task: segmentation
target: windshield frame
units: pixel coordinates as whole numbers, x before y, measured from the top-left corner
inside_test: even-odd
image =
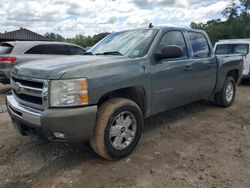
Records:
[[[152,35],[151,39],[148,43],[148,45],[145,49],[145,51],[142,56],[135,57],[123,54],[120,53],[122,52],[119,52],[121,55],[126,57],[134,59],[135,58],[143,58],[148,55],[150,49],[157,35],[160,30],[153,28],[149,28],[145,29],[138,29],[128,30],[116,32],[114,32],[108,35],[101,40],[88,50],[86,53],[88,53],[92,55],[96,55],[97,54],[93,53],[93,50],[98,46],[105,40],[106,40],[106,38],[113,34],[118,34],[127,32],[140,31],[150,31],[150,30],[152,31]],[[105,54],[106,53],[102,54],[105,55]],[[109,53],[108,55],[110,55]]]

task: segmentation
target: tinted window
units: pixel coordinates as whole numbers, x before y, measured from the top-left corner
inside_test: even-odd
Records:
[[[189,39],[190,39],[193,52],[193,54],[195,58],[199,58],[208,57],[210,52],[208,43],[204,35],[200,33],[190,32],[188,32]]]
[[[243,54],[243,55],[248,53],[249,49],[248,51],[249,45],[247,44],[236,44],[232,45],[232,54]]]
[[[13,48],[14,47],[8,44],[0,44],[0,54],[8,54],[12,52]]]
[[[26,51],[26,54],[43,54],[60,55],[69,55],[69,52],[67,46],[63,45],[59,45],[50,44],[46,45],[38,45],[34,47],[33,46],[30,50]]]
[[[69,54],[70,55],[84,55],[85,51],[84,49],[83,51],[83,49],[76,46],[68,46]]]
[[[216,53],[216,55],[233,54],[240,54],[244,55],[248,53],[249,51],[249,45],[247,44],[221,44],[217,45],[215,53]]]
[[[43,51],[43,45],[38,45],[36,46],[35,46],[25,52],[25,54],[41,54]]]
[[[231,46],[232,48],[231,44],[225,44],[227,45],[222,44],[224,45],[217,45],[216,50],[216,52],[214,52],[218,55],[225,54],[230,54],[231,52]]]
[[[183,35],[180,31],[169,31],[171,32],[167,32],[161,40],[160,44],[159,45],[158,50],[160,50],[164,47],[171,45],[175,45],[181,47],[183,50],[183,57],[187,57],[187,49],[185,41]]]

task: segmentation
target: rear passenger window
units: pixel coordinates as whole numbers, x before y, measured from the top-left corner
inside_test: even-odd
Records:
[[[41,53],[43,50],[43,45],[39,45],[35,46],[25,52],[25,54],[41,54]]]
[[[194,57],[197,58],[204,58],[209,56],[210,52],[208,43],[204,35],[200,33],[192,32],[188,32],[189,39],[190,39],[193,52]]]
[[[68,49],[66,45],[59,45],[49,44],[47,45],[38,45],[25,52],[25,54],[42,54],[59,55],[68,55],[70,54]]]
[[[187,48],[183,35],[180,31],[170,31],[165,34],[161,40],[159,45],[158,50],[162,50],[161,49],[170,45],[175,45],[181,47],[183,50],[183,58],[186,58],[187,56]]]

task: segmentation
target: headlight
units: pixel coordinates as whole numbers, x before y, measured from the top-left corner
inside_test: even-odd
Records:
[[[84,105],[88,104],[88,91],[87,80],[85,79],[73,79],[71,80],[52,80],[51,82],[50,95],[50,106],[52,107],[56,107],[71,106]]]

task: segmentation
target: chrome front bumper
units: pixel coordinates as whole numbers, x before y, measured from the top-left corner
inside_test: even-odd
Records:
[[[15,126],[22,135],[31,135],[36,137],[45,138],[49,140],[55,141],[78,142],[85,141],[89,141],[92,137],[94,132],[96,120],[97,109],[97,105],[74,108],[63,108],[47,109],[43,111],[36,110],[32,108],[27,107],[17,102],[15,98],[11,93],[6,96],[6,105],[9,113]],[[64,140],[59,140],[55,138],[54,133],[62,133],[66,136]]]
[[[42,113],[41,111],[37,111],[33,109],[26,107],[23,106],[18,103],[15,99],[13,95],[7,95],[6,98],[7,107],[11,115],[15,116],[25,121],[38,126],[41,126],[41,117]]]

